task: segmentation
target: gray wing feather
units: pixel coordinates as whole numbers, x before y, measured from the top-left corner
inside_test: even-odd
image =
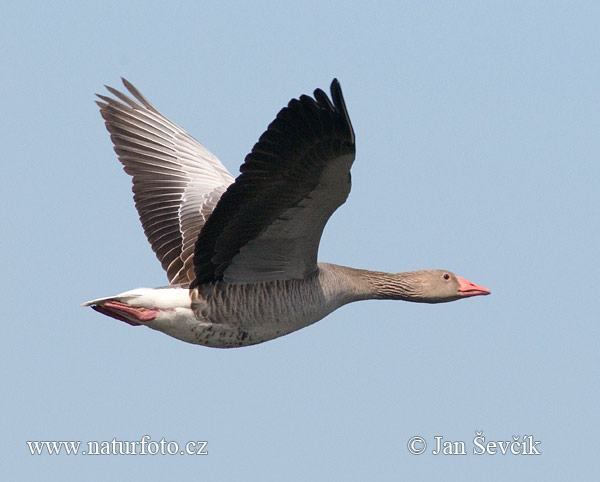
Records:
[[[145,234],[172,284],[191,282],[194,278],[193,255],[195,240],[218,201],[219,197],[233,181],[233,177],[213,154],[183,130],[165,117],[153,106],[126,80],[122,79],[125,86],[136,100],[110,87],[106,87],[118,100],[98,94],[101,101],[97,102],[119,159],[133,179],[134,199]]]

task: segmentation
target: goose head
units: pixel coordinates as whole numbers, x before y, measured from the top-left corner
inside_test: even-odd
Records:
[[[430,303],[440,303],[453,301],[469,297],[492,294],[490,290],[467,280],[459,276],[448,270],[423,270],[410,273],[413,275],[408,277],[410,289],[411,301]]]

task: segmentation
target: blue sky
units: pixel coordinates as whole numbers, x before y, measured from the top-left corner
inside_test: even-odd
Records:
[[[592,480],[599,423],[597,277],[599,235],[600,7],[593,2],[248,2],[11,2],[0,7],[1,130],[3,134],[2,251],[3,334],[0,343],[3,380],[1,449],[10,480],[110,480],[114,479],[289,480]],[[225,351],[184,344],[152,330],[134,328],[81,307],[80,302],[137,287],[165,285],[166,279],[143,234],[131,199],[130,182],[117,160],[93,99],[107,84],[120,88],[120,75],[129,79],[165,114],[212,150],[233,174],[262,132],[288,100],[340,79],[358,142],[351,197],[327,224],[319,255],[321,261],[385,271],[444,268],[492,289],[493,295],[439,306],[373,301],[350,304],[313,326],[277,340],[249,348]],[[144,436],[180,443],[208,440],[208,456],[31,456],[27,440],[139,440]],[[473,455],[473,439],[479,429],[492,442],[530,434],[541,443],[539,456]],[[433,455],[434,436],[467,443],[468,455]],[[418,434],[430,444],[424,455],[410,455],[406,442]]]

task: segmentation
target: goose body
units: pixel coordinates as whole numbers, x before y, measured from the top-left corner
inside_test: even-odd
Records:
[[[252,345],[280,337],[316,322],[347,303],[368,299],[392,299],[429,303],[445,302],[490,293],[487,289],[465,280],[446,270],[427,270],[403,273],[376,272],[317,262],[318,245],[324,226],[331,215],[346,199],[350,190],[350,170],[355,154],[354,135],[339,83],[335,79],[331,86],[331,100],[318,88],[313,97],[303,96],[290,102],[269,126],[242,165],[240,176],[235,180],[212,153],[161,114],[128,81],[122,80],[135,100],[107,86],[116,99],[101,95],[98,104],[118,156],[126,172],[133,177],[134,200],[146,234],[171,283],[168,287],[137,289],[83,303],[99,312],[133,325],[144,325],[190,343],[222,348]]]

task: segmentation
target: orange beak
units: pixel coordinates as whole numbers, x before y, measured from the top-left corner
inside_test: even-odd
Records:
[[[468,297],[482,295],[487,295],[492,294],[490,290],[482,286],[478,285],[458,276],[456,276],[459,283],[459,293],[461,297]]]

